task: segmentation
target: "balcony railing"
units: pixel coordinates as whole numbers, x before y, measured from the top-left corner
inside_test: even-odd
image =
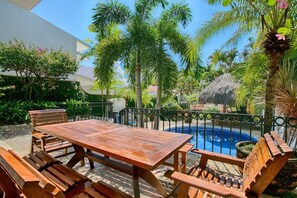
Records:
[[[217,113],[201,111],[182,111],[166,110],[144,109],[126,108],[117,113],[112,112],[112,103],[108,102],[99,102],[97,103],[87,103],[64,106],[60,106],[60,108],[65,108],[71,121],[90,119],[95,119],[118,123],[128,125],[135,126],[164,131],[169,131],[177,133],[182,133],[191,134],[193,137],[191,141],[196,148],[232,155],[235,155],[235,144],[240,141],[257,141],[259,137],[264,134],[264,123],[263,116],[256,115],[240,114]],[[274,117],[272,121],[272,130],[276,131],[291,145],[296,149],[297,121],[295,118],[279,117]]]
[[[191,142],[197,148],[231,155],[235,155],[235,144],[240,141],[257,141],[259,137],[264,134],[264,123],[263,116],[243,114],[216,113],[199,111],[177,111],[146,109],[125,108],[119,114],[119,123],[134,126],[140,126],[146,128],[179,133],[185,133],[193,135]],[[296,136],[297,120],[294,118],[274,117],[272,121],[272,129],[282,135],[287,142],[290,140],[293,145],[296,143]]]
[[[113,121],[113,114],[112,103],[110,102],[91,102],[93,103],[85,102],[81,102],[83,103],[75,104],[60,104],[56,107],[59,108],[65,108],[67,112],[68,117],[70,121],[86,120],[90,119],[94,119],[108,121]]]

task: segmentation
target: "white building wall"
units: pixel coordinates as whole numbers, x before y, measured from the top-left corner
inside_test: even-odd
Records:
[[[77,39],[73,36],[55,26],[31,12],[9,2],[5,0],[0,0],[0,42],[7,42],[15,38],[20,41],[24,41],[26,43],[32,43],[42,48],[52,48],[55,50],[63,49],[61,50],[66,51],[74,58],[76,58],[76,51]]]
[[[61,50],[70,54],[74,59],[78,58],[77,52],[80,50],[84,50],[89,47],[70,34],[57,27],[28,10],[20,7],[6,0],[0,0],[0,41],[5,43],[15,38],[19,41],[23,41],[26,43],[31,43],[39,47],[44,48],[51,48],[55,50]],[[68,80],[75,80],[76,76],[71,76]]]

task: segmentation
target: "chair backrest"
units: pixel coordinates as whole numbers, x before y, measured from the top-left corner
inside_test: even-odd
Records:
[[[34,127],[49,124],[53,124],[66,122],[68,121],[67,114],[65,109],[53,109],[49,110],[33,110],[29,111],[30,119],[33,126]]]
[[[258,197],[262,194],[266,187],[270,184],[273,179],[285,164],[291,156],[293,152],[291,148],[280,138],[276,132],[272,132],[270,133],[266,133],[263,138],[262,136],[252,151],[246,159],[243,171],[243,190],[247,195],[249,194]]]
[[[30,198],[39,197],[55,197],[60,198],[64,197],[63,193],[46,178],[36,170],[32,167],[20,157],[12,151],[8,151],[1,147],[0,148],[0,190],[4,193],[5,197],[26,197]]]

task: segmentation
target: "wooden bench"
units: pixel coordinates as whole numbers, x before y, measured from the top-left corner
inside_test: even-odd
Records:
[[[1,147],[0,148],[0,190],[1,194],[6,196],[4,197],[26,197],[30,198],[47,197],[55,197],[60,198],[64,197],[63,193],[45,177],[33,168],[21,158],[16,154],[12,151],[8,151]]]
[[[55,137],[42,133],[38,132],[34,130],[35,127],[43,125],[61,123],[66,122],[68,121],[66,111],[63,109],[53,109],[51,110],[33,110],[29,111],[29,113],[31,121],[33,128],[32,134],[32,138],[31,153],[33,153],[36,147],[38,151],[39,150],[42,150],[48,152],[52,152],[60,150],[64,150],[66,151],[62,154],[57,155],[54,157],[59,157],[74,153],[74,151],[70,152],[67,152],[67,148],[72,147],[72,144],[67,141],[64,141]]]
[[[214,196],[219,197],[236,197],[240,198],[245,197],[259,197],[284,165],[288,159],[292,154],[292,149],[278,136],[276,132],[272,132],[264,134],[264,137],[261,137],[253,150],[248,157],[244,160],[224,155],[196,149],[191,150],[196,153],[201,154],[201,158],[199,164],[191,169],[187,175],[179,172],[167,171],[164,175],[181,183],[177,190],[177,197],[210,197]],[[243,167],[243,177],[232,177],[229,175],[223,174],[217,170],[213,170],[207,167],[207,160],[212,160],[239,166],[239,167]]]
[[[111,186],[98,181],[95,183],[86,177],[78,173],[72,169],[68,167],[63,165],[62,163],[43,151],[35,151],[34,154],[30,154],[24,157],[25,162],[26,161],[43,175],[47,178],[63,193],[65,197],[90,197],[99,198],[103,197],[118,198],[122,197],[123,198],[130,198],[131,196]]]

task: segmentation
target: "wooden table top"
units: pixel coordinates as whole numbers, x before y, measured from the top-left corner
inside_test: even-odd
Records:
[[[163,162],[191,139],[191,135],[178,133],[166,132],[142,128],[139,128],[123,125],[95,120],[85,120],[83,121],[69,122],[65,123],[46,125],[35,127],[35,130],[52,135],[80,146],[105,155],[115,158],[133,165],[139,167],[149,170],[153,170]]]

